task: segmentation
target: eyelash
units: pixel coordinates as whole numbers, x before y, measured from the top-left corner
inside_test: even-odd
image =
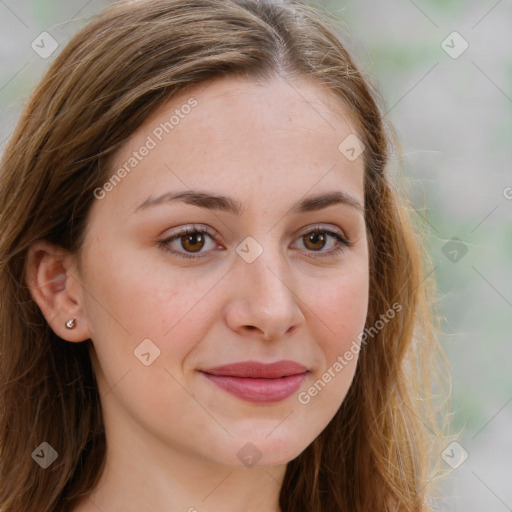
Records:
[[[194,226],[183,228],[176,234],[171,237],[165,239],[158,242],[158,245],[165,251],[186,259],[201,259],[208,256],[208,253],[196,253],[204,255],[192,255],[189,253],[185,253],[169,248],[169,244],[175,240],[179,239],[183,236],[198,233],[208,235],[215,243],[216,241],[214,235],[208,230],[204,228],[197,228]],[[302,234],[300,238],[304,237],[312,233],[323,233],[331,236],[336,239],[340,245],[335,249],[324,253],[318,253],[322,255],[311,255],[312,258],[320,258],[331,257],[338,254],[352,245],[350,241],[346,239],[338,233],[322,227],[320,226],[316,226]],[[319,251],[310,251],[314,253]]]

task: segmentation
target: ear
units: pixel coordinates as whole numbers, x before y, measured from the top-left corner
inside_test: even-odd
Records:
[[[50,326],[57,336],[71,342],[81,342],[90,338],[90,333],[83,305],[83,289],[77,280],[78,276],[75,266],[75,257],[67,251],[44,240],[39,240],[32,245],[28,252],[26,264],[26,283],[30,290],[31,294]],[[76,319],[75,326],[72,330],[65,327],[66,322],[72,318]]]

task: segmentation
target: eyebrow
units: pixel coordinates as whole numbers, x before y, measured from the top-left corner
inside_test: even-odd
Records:
[[[242,203],[230,197],[222,195],[217,195],[209,192],[193,190],[178,192],[168,192],[156,197],[149,197],[135,209],[133,213],[151,208],[155,206],[177,201],[211,210],[220,211],[224,211],[239,216],[245,211]],[[364,207],[356,198],[342,191],[333,191],[326,193],[308,197],[303,199],[293,206],[290,213],[298,214],[321,210],[330,206],[338,204],[348,205],[360,212],[364,214]]]

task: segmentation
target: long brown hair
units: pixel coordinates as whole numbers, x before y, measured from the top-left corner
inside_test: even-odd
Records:
[[[403,307],[362,347],[354,379],[339,411],[316,440],[288,464],[280,496],[282,512],[430,511],[430,483],[440,450],[445,417],[432,396],[444,387],[433,378],[448,375],[446,358],[437,338],[432,312],[432,279],[426,279],[426,252],[409,219],[408,205],[388,176],[389,156],[394,135],[384,118],[380,93],[345,50],[337,23],[328,13],[295,1],[219,0],[141,0],[116,3],[78,32],[57,57],[33,93],[4,152],[0,172],[0,354],[1,358],[0,479],[0,507],[3,512],[26,510],[71,511],[97,483],[105,463],[106,443],[99,397],[87,344],[65,342],[52,331],[31,295],[25,281],[27,251],[36,240],[43,238],[79,256],[90,208],[95,198],[93,191],[112,176],[109,158],[158,107],[189,85],[230,75],[264,80],[276,77],[308,77],[334,92],[354,112],[364,146],[366,220],[370,252],[370,297],[366,327],[374,326],[395,302]],[[32,461],[31,452],[45,440],[58,451],[58,460],[45,471]]]

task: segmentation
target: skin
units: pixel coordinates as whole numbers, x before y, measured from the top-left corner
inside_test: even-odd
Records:
[[[32,246],[29,256],[29,287],[55,334],[70,342],[88,341],[100,393],[107,436],[107,465],[98,487],[78,509],[82,512],[142,512],[158,510],[214,512],[259,512],[280,511],[278,498],[287,463],[301,453],[329,423],[345,397],[356,370],[357,355],[305,406],[298,399],[298,393],[306,391],[347,351],[364,327],[368,303],[368,246],[363,213],[350,204],[335,204],[318,211],[296,214],[289,211],[301,198],[341,190],[364,206],[363,157],[350,161],[337,148],[348,135],[356,133],[349,109],[336,97],[312,81],[276,79],[260,84],[239,78],[225,78],[195,86],[175,97],[145,122],[116,154],[112,173],[145,143],[149,134],[192,96],[199,102],[125,178],[93,205],[87,227],[82,266],[78,266],[76,257],[42,240]],[[307,379],[293,396],[272,404],[256,404],[231,395],[208,380],[198,369],[247,360],[270,362],[284,359],[296,361],[308,367]],[[147,197],[194,188],[235,198],[246,208],[240,216],[180,202],[167,203],[133,212]],[[188,246],[178,238],[167,245],[181,253],[207,256],[193,261],[169,253],[158,243],[190,225],[209,228],[216,240],[207,235]],[[161,354],[146,367],[133,353],[144,339],[151,339]],[[349,239],[350,246],[342,246],[330,235],[318,243],[305,236],[318,224]],[[264,251],[250,264],[235,250],[250,235]],[[250,441],[261,458],[254,467],[245,467],[236,453]],[[72,316],[78,320],[72,331],[63,326]]]

